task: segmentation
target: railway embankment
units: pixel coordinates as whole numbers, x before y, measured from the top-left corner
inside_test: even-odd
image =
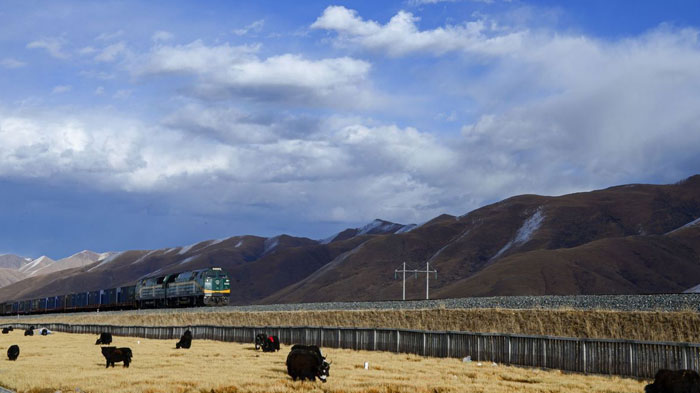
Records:
[[[384,328],[519,334],[588,338],[606,338],[651,341],[700,342],[700,295],[690,294],[673,295],[549,296],[475,298],[398,302],[285,304],[229,307],[118,311],[5,317],[0,322],[25,321],[66,323],[155,326],[201,325],[244,326],[316,326]]]

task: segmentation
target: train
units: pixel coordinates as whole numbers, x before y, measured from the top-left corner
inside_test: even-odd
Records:
[[[60,295],[27,300],[8,301],[0,304],[0,315],[38,314],[47,313],[154,308],[208,306],[224,306],[228,304],[230,292],[230,280],[226,272],[217,267],[185,271],[168,275],[150,276],[141,278],[133,285]]]

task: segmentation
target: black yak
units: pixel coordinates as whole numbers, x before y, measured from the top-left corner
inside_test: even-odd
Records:
[[[8,334],[10,330],[8,329],[10,328],[3,328],[2,330],[2,334]]]
[[[648,384],[645,388],[645,393],[700,393],[700,376],[695,370],[678,370],[674,371],[666,369],[661,369],[656,372],[654,383]]]
[[[307,379],[314,381],[317,376],[324,384],[329,375],[330,363],[326,362],[319,348],[316,346],[294,345],[287,358],[286,362],[288,374],[296,381],[298,378],[302,380]]]
[[[267,335],[263,333],[262,333],[255,335],[255,349],[257,350],[262,347],[265,342],[267,339]]]
[[[25,330],[24,335],[25,336],[32,336],[34,335],[33,328],[34,327],[30,327],[30,328]]]
[[[18,345],[12,345],[8,348],[7,353],[7,355],[9,359],[9,360],[13,361],[16,360],[19,355],[20,351],[20,349]]]
[[[180,339],[176,344],[176,349],[185,348],[183,349],[188,349],[191,347],[192,335],[191,331],[188,328],[183,334]]]
[[[106,332],[102,332],[96,342],[95,345],[107,345],[111,344],[112,340],[112,336],[111,333]]]
[[[50,333],[48,329],[44,328],[42,328],[40,332],[41,335],[44,336],[48,335]]]
[[[131,361],[132,356],[132,352],[130,348],[126,347],[121,348],[111,347],[101,347],[102,353],[106,360],[106,369],[110,366],[114,367],[115,362],[124,362],[124,367],[128,368]]]
[[[262,347],[263,352],[270,352],[279,351],[280,349],[279,340],[277,336],[271,335],[272,336],[267,336],[266,340],[263,342]]]

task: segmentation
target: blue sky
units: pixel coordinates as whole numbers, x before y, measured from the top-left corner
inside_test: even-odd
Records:
[[[460,215],[489,203],[521,193],[556,195],[628,183],[671,183],[700,172],[700,4],[696,1],[406,1],[293,2],[73,1],[0,1],[0,253],[61,258],[87,248],[96,251],[160,248],[243,234],[270,236],[282,233],[318,238],[380,218],[403,223],[420,223],[442,213]]]

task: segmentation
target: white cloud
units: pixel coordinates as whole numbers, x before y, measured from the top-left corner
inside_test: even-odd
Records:
[[[155,42],[163,42],[168,41],[174,38],[173,34],[167,31],[165,31],[159,30],[161,31],[157,31],[151,36],[151,40]]]
[[[409,12],[400,11],[384,25],[374,21],[362,19],[356,11],[340,6],[328,6],[317,20],[312,24],[310,28],[336,31],[338,35],[336,43],[342,46],[356,46],[392,56],[401,56],[413,53],[427,53],[438,55],[458,51],[473,54],[491,56],[509,53],[521,47],[524,31],[511,31],[505,30],[492,21],[481,19],[464,23],[460,25],[448,25],[430,30],[419,30],[417,24],[420,19]]]
[[[115,74],[103,71],[89,70],[84,70],[79,72],[79,75],[83,76],[83,77],[95,79],[106,80],[114,79],[116,76]]]
[[[261,31],[264,25],[264,20],[258,20],[241,29],[237,29],[233,30],[233,33],[240,36],[248,34],[249,32],[258,33]]]
[[[67,53],[63,52],[63,45],[65,44],[65,40],[58,38],[44,38],[44,39],[33,41],[29,43],[26,47],[30,49],[39,48],[44,49],[53,57],[60,59],[66,59],[70,57]]]
[[[97,95],[103,95],[105,90],[103,86],[99,86],[95,89],[94,94]]]
[[[127,50],[126,45],[123,41],[110,45],[101,50],[99,54],[93,58],[97,61],[102,62],[112,62],[116,60],[119,56],[124,54]]]
[[[118,99],[125,99],[129,98],[132,94],[134,92],[130,89],[122,89],[118,90],[114,93],[113,98]]]
[[[326,218],[340,206],[355,213],[354,219],[370,219],[378,215],[395,219],[411,219],[423,214],[425,209],[435,214],[437,201],[443,198],[438,175],[445,170],[452,171],[455,154],[430,135],[412,128],[400,128],[393,125],[369,126],[357,123],[355,119],[328,119],[315,124],[307,133],[285,134],[284,130],[295,123],[295,119],[256,119],[257,134],[240,132],[236,139],[225,143],[207,133],[193,134],[195,127],[174,128],[174,124],[197,114],[196,108],[189,108],[181,115],[160,126],[152,126],[115,114],[70,112],[61,114],[0,112],[0,176],[16,176],[71,181],[102,189],[179,195],[168,199],[187,199],[188,208],[196,210],[226,209],[230,206],[269,205],[298,212],[305,217]],[[242,127],[250,127],[254,120],[239,113],[209,124],[221,134],[238,127],[224,121],[238,122]]]
[[[25,63],[14,58],[5,58],[1,60],[0,61],[0,66],[10,69],[20,68],[26,66],[26,63]]]
[[[72,86],[68,85],[58,85],[53,88],[52,91],[53,94],[59,94],[67,92],[71,90],[72,90]]]
[[[464,1],[468,1],[485,3],[490,4],[494,2],[496,0],[408,0],[408,4],[412,6],[417,6],[429,4],[431,5],[434,4],[450,2],[449,3]],[[506,0],[504,1],[508,1],[510,0]]]
[[[495,62],[487,73],[469,83],[469,94],[491,109],[463,128],[464,148],[473,158],[468,164],[505,180],[512,174],[518,175],[503,182],[520,187],[526,183],[531,190],[553,193],[572,191],[584,187],[593,188],[650,178],[675,181],[697,171],[700,160],[697,148],[700,144],[700,114],[695,108],[700,101],[700,50],[698,46],[698,31],[691,29],[676,30],[663,27],[643,36],[612,42],[562,35],[529,37],[528,50],[518,51],[506,60]]]
[[[226,97],[234,94],[262,100],[292,100],[296,105],[311,102],[326,102],[339,101],[349,95],[364,95],[354,103],[370,102],[371,97],[368,93],[367,78],[371,65],[364,61],[346,57],[311,60],[298,55],[286,54],[260,59],[256,54],[259,48],[255,46],[233,46],[226,44],[215,46],[207,46],[199,40],[186,45],[154,47],[150,53],[144,56],[132,66],[132,72],[138,76],[176,74],[188,74],[198,77],[193,89],[199,97],[214,98]]]
[[[97,51],[94,47],[90,46],[86,46],[78,50],[78,54],[83,56],[90,55],[91,55]]]
[[[108,33],[103,33],[99,35],[95,38],[95,40],[100,41],[108,41],[113,40],[120,37],[124,35],[124,31],[123,30],[119,30],[114,32]]]

